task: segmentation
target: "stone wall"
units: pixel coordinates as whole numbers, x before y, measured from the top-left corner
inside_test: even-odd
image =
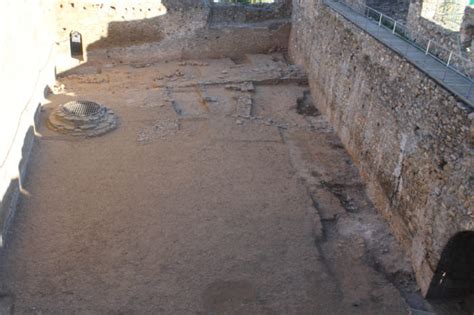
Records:
[[[447,29],[423,17],[422,16],[422,9],[424,0],[414,0],[410,5],[409,11],[407,19],[407,26],[414,32],[422,35],[427,38],[435,40],[439,44],[445,47],[450,50],[453,50],[459,52],[459,32]]]
[[[471,50],[471,61],[472,59],[472,53],[474,50],[474,8],[466,7],[460,29],[460,44],[462,50]]]
[[[287,0],[280,0],[272,4],[252,5],[241,4],[215,3],[210,2],[212,7],[210,19],[210,23],[237,23],[256,22],[265,20],[286,18],[291,16],[291,1]]]
[[[293,21],[290,45],[290,57],[297,63],[305,65],[308,71],[312,94],[319,108],[329,119],[366,181],[370,197],[390,224],[394,232],[411,257],[418,282],[425,295],[428,289],[443,249],[449,239],[459,231],[474,230],[473,187],[474,115],[470,109],[404,59],[359,29],[318,0],[295,0],[293,4]]]
[[[50,32],[54,19],[50,19],[53,8],[50,0],[4,0],[0,13],[0,61],[0,81],[2,85],[2,103],[0,110],[0,245],[3,245],[4,235],[13,216],[20,192],[20,184],[25,174],[28,160],[34,137],[33,127],[35,114],[43,98],[44,88],[54,80],[54,73],[55,45]]]
[[[462,3],[468,3],[468,0],[458,0],[454,2],[455,7],[452,11],[453,16],[457,16],[457,20],[446,17],[442,18],[443,14],[436,10],[439,4],[436,0],[416,0],[411,2],[407,19],[407,26],[412,32],[412,36],[424,46],[427,46],[428,40],[432,40],[430,47],[430,53],[438,56],[447,63],[448,58],[453,66],[459,66],[472,75],[472,66],[468,66],[466,61],[474,61],[474,52],[472,44],[473,32],[474,9],[467,6],[463,6]],[[452,51],[454,54],[450,60],[449,56]]]
[[[219,58],[226,57],[238,59],[248,53],[266,53],[270,51],[282,51],[286,53],[291,26],[290,22],[286,20],[279,20],[255,24],[207,26],[194,32],[190,35],[177,38],[168,38],[161,41],[126,47],[118,47],[99,49],[93,49],[88,52],[88,65],[93,66],[114,63],[151,63],[164,60],[197,59],[208,58]]]
[[[371,7],[388,16],[393,18],[398,21],[402,21],[403,23],[406,21],[410,5],[410,0],[366,0],[366,4]]]
[[[59,0],[56,6],[56,13],[58,26],[55,32],[62,58],[58,67],[60,72],[69,69],[85,62],[101,64],[106,63],[124,63],[139,62],[146,59],[150,62],[157,60],[195,57],[199,58],[241,55],[245,53],[259,53],[274,49],[286,50],[289,36],[289,23],[290,9],[287,0],[272,6],[257,9],[246,6],[214,6],[207,0],[141,0],[137,1],[111,0],[98,2],[89,0],[79,0],[73,1]],[[69,36],[72,30],[81,32],[85,53],[84,60],[71,59],[69,45]],[[257,36],[261,39],[253,41]],[[247,38],[243,33],[249,33]]]
[[[57,24],[55,32],[56,40],[59,44],[58,49],[62,58],[58,61],[59,71],[71,68],[89,60],[90,51],[127,47],[162,41],[169,37],[177,38],[206,26],[209,9],[204,1],[194,0],[169,1],[143,0],[134,1],[130,0],[108,0],[102,1],[80,0],[74,1],[58,0],[55,7],[55,13]],[[69,36],[72,30],[81,33],[85,53],[84,60],[78,60],[70,57]]]

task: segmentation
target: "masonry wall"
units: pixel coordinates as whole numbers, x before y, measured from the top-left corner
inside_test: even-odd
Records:
[[[429,20],[422,16],[422,12],[423,4],[435,6],[436,2],[435,0],[415,0],[410,3],[409,11],[407,17],[407,26],[416,33],[434,41],[447,49],[460,53],[459,30],[450,30]]]
[[[286,18],[291,15],[291,0],[279,0],[272,4],[253,5],[241,4],[216,3],[212,4],[212,7],[210,19],[210,23],[234,23],[257,22],[264,20]],[[211,5],[211,0],[208,1]]]
[[[2,97],[2,103],[0,107],[0,242],[3,246],[4,232],[11,221],[20,192],[20,183],[24,176],[34,137],[34,117],[39,105],[44,99],[43,95],[45,87],[54,81],[54,71],[55,45],[50,31],[54,20],[50,18],[53,10],[52,1],[48,0],[3,0],[0,12],[0,77]]]
[[[247,53],[262,53],[271,50],[287,50],[290,26],[289,19],[291,10],[287,0],[283,1],[277,5],[260,10],[245,6],[239,6],[239,10],[235,10],[236,6],[214,6],[207,0],[107,0],[98,2],[91,0],[59,0],[55,7],[58,24],[55,33],[59,48],[61,58],[58,64],[59,73],[85,63],[92,64],[148,62],[186,58],[212,58],[225,56],[234,57]],[[84,60],[70,58],[69,37],[71,31],[81,32],[85,52]]]
[[[410,0],[366,0],[366,5],[371,7],[388,16],[393,18],[398,21],[402,21],[404,23],[406,21],[410,5]]]
[[[293,5],[293,23],[290,44],[290,56],[297,63],[305,65],[308,71],[312,94],[319,109],[328,117],[365,179],[370,197],[390,224],[393,230],[411,257],[416,276],[423,293],[427,292],[442,251],[449,239],[459,231],[474,230],[474,209],[472,194],[474,182],[473,164],[474,132],[473,123],[474,115],[470,109],[401,57],[356,27],[318,0],[294,0]]]
[[[208,11],[205,1],[195,0],[166,1],[156,0],[106,0],[102,1],[84,0],[71,1],[65,0],[57,0],[55,7],[55,14],[57,22],[57,26],[54,31],[55,40],[59,43],[58,47],[59,55],[58,64],[59,72],[72,68],[86,62],[111,62],[109,51],[122,48],[144,45],[151,43],[158,43],[170,38],[176,39],[206,26]],[[82,43],[84,51],[84,60],[71,58],[69,39],[71,31],[78,31],[82,36]],[[125,60],[114,60],[125,62]]]

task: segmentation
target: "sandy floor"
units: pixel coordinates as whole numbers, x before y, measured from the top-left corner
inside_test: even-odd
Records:
[[[64,88],[58,88],[42,114],[43,122],[57,105],[73,99],[86,99],[102,103],[112,109],[120,119],[118,129],[104,136],[89,139],[58,134],[41,125],[22,202],[3,259],[3,309],[14,308],[15,313],[48,314],[134,314],[407,314],[410,308],[421,309],[425,307],[414,287],[409,266],[388,228],[367,199],[360,179],[349,157],[323,117],[305,107],[311,107],[311,96],[305,96],[304,74],[297,67],[287,65],[279,55],[250,56],[242,63],[236,64],[229,59],[196,62],[109,66],[98,68],[83,67],[61,80]]]

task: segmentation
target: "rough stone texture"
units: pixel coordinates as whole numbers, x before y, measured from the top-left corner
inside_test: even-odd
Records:
[[[289,18],[291,11],[287,1],[262,9],[249,8],[248,6],[212,6],[205,0],[184,1],[169,0],[157,1],[151,0],[129,1],[120,1],[110,0],[103,3],[92,3],[87,0],[81,0],[73,2],[59,0],[54,14],[58,17],[56,31],[56,40],[61,58],[58,66],[59,72],[81,64],[81,61],[70,58],[69,43],[69,35],[73,30],[82,33],[85,54],[83,62],[110,63],[126,63],[146,60],[150,62],[162,60],[172,60],[187,58],[191,55],[210,58],[241,55],[246,52],[264,53],[273,48],[286,49],[289,35],[289,24],[281,20]],[[256,36],[260,40],[253,40]],[[271,20],[277,20],[274,24]]]
[[[181,37],[170,37],[159,42],[153,42],[141,45],[126,47],[118,47],[106,49],[97,49],[89,52],[89,64],[95,64],[99,66],[124,63],[131,63],[156,62],[164,60],[175,60],[195,58],[197,56],[209,58],[229,57],[239,59],[247,52],[258,53],[265,53],[271,51],[286,51],[291,26],[288,20],[272,20],[256,23],[213,25],[207,26]]]
[[[444,246],[457,231],[474,230],[473,187],[473,114],[461,103],[457,102],[455,98],[400,57],[318,1],[303,0],[293,4],[293,25],[289,52],[294,61],[305,65],[308,71],[311,90],[317,106],[329,119],[367,182],[370,197],[386,218],[409,254],[421,289],[426,293]]]
[[[438,3],[432,0],[415,0],[410,3],[410,6],[407,19],[407,26],[412,30],[414,35],[419,34],[428,39],[432,39],[437,43],[448,50],[451,50],[460,54],[459,29],[453,30],[448,29],[422,15],[423,10],[423,6],[434,6]]]
[[[404,23],[406,21],[410,5],[410,0],[366,0],[366,5],[367,5],[373,8],[386,15]]]
[[[113,130],[117,127],[117,116],[105,106],[89,101],[73,101],[58,106],[49,117],[48,122],[48,126],[57,131],[66,134],[77,136],[83,136],[90,137],[99,136]],[[84,108],[85,105],[89,109],[90,113],[83,112],[75,110],[78,108]],[[72,107],[72,111],[68,109]]]
[[[211,23],[240,23],[262,21],[268,19],[276,19],[287,18],[291,16],[291,1],[287,0],[279,1],[273,4],[265,4],[256,6],[254,5],[237,4],[217,3],[211,3],[211,7],[212,5],[210,20]]]
[[[474,42],[473,44],[474,32],[474,8],[468,7],[466,7],[461,26],[460,31],[460,38],[461,44],[463,49],[468,50],[468,48],[472,54]]]
[[[435,0],[418,0],[408,1],[404,0],[396,1],[374,0],[350,0],[353,1],[361,1],[387,15],[400,21],[408,28],[410,36],[417,41],[420,46],[426,47],[430,39],[432,42],[430,52],[435,55],[439,55],[446,61],[448,60],[450,51],[469,60],[473,60],[474,56],[470,48],[471,44],[472,31],[469,26],[472,20],[473,9],[467,6],[468,1],[462,0],[447,0],[443,1]],[[452,63],[462,63],[454,57],[451,60]]]
[[[407,17],[410,5],[410,0],[398,0],[394,1],[386,0],[342,0],[344,2],[352,7],[358,8],[361,13],[365,10],[365,6],[371,7],[381,13],[398,21],[405,22]]]
[[[412,38],[416,40],[419,46],[426,48],[430,39],[430,53],[441,58],[445,63],[449,60],[451,65],[456,66],[466,73],[472,75],[474,70],[472,64],[474,60],[474,52],[471,48],[473,32],[472,29],[472,21],[474,13],[473,9],[466,5],[468,1],[448,1],[443,6],[441,2],[434,0],[417,0],[411,2],[406,25],[410,31]],[[450,58],[450,52],[454,53]]]

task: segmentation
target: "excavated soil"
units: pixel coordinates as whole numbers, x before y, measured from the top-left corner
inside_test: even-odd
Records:
[[[3,311],[21,314],[406,314],[430,310],[414,285],[409,263],[385,223],[367,199],[363,184],[350,158],[333,131],[311,102],[304,72],[296,66],[288,65],[280,55],[249,55],[238,65],[230,59],[206,60],[136,65],[106,65],[100,68],[83,66],[60,79],[42,113],[42,121],[20,207],[7,248],[3,251],[1,305]],[[76,99],[86,99],[108,106],[119,118],[118,129],[101,137],[87,138],[56,133],[45,125],[50,113],[59,105]]]

